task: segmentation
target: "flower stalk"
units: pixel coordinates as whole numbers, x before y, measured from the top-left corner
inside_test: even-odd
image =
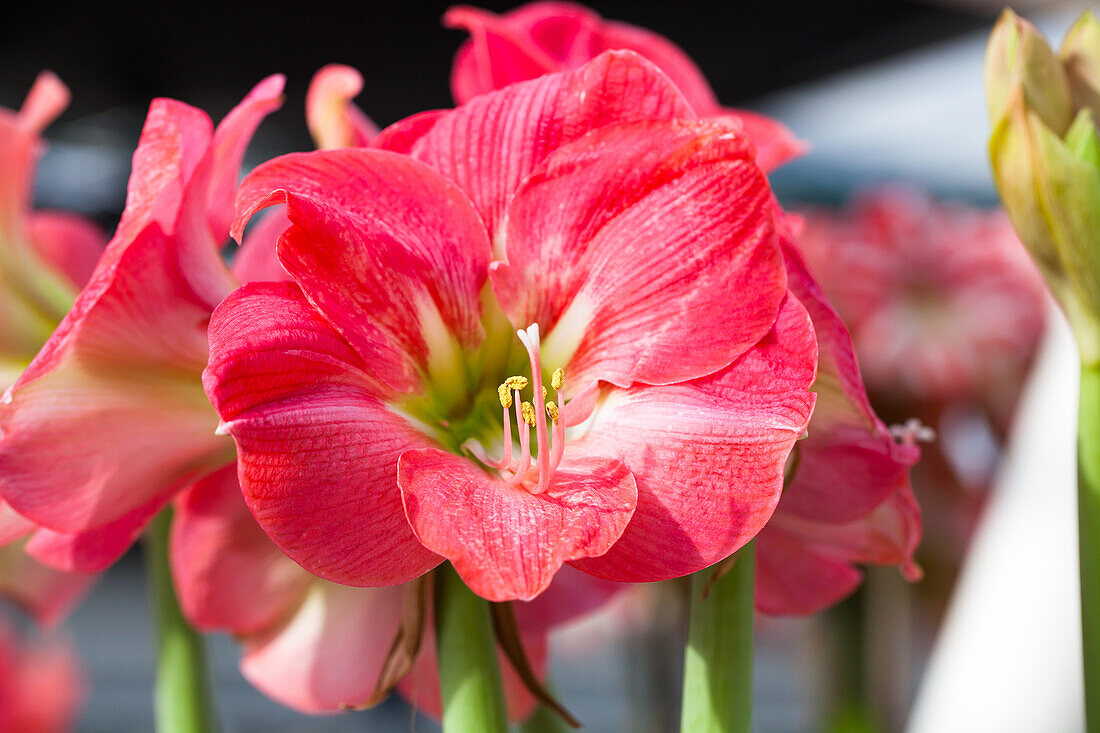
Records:
[[[207,682],[204,642],[183,617],[172,582],[168,557],[169,532],[172,510],[166,507],[152,522],[145,541],[145,560],[150,598],[155,620],[156,645],[155,719],[157,733],[207,733],[216,729],[210,692]]]
[[[754,593],[755,571],[754,546],[750,541],[731,558],[732,567],[719,576],[711,577],[726,570],[720,566],[695,573],[692,577],[689,634],[685,657],[681,730],[705,733],[747,733],[751,730]]]
[[[1100,534],[1095,529],[1100,526],[1100,365],[1083,364],[1082,369],[1079,401],[1078,468],[1078,504],[1082,630],[1087,730],[1092,733],[1100,730]]]
[[[462,581],[449,562],[436,570],[435,611],[440,687],[443,710],[442,726],[445,733],[458,733],[475,730],[490,733],[506,733],[508,727],[491,619],[488,603],[473,593]]]

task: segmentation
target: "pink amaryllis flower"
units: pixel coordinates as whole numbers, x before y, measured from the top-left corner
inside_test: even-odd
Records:
[[[0,385],[7,388],[27,365],[61,319],[90,274],[107,238],[93,223],[67,212],[30,210],[36,162],[41,151],[41,132],[68,105],[69,91],[55,75],[44,71],[35,82],[20,111],[0,109]],[[0,500],[0,593],[24,606],[42,623],[54,625],[86,590],[92,577],[79,573],[64,573],[45,566],[24,552],[24,546],[41,546],[48,534]]]
[[[473,97],[515,82],[534,78],[545,73],[578,68],[604,51],[618,49],[635,51],[659,67],[681,91],[694,110],[703,117],[721,116],[737,120],[756,147],[758,164],[767,172],[784,162],[805,152],[806,146],[780,123],[765,116],[745,110],[722,107],[701,71],[686,53],[666,38],[646,29],[625,23],[606,20],[582,5],[568,2],[533,2],[502,15],[467,6],[454,7],[445,14],[444,23],[450,27],[466,29],[472,37],[459,49],[452,72],[451,85],[456,102],[465,103]]]
[[[278,256],[292,283],[245,285],[219,306],[210,324],[211,360],[204,377],[208,395],[237,444],[241,490],[261,527],[291,558],[325,580],[360,586],[400,585],[448,558],[472,590],[491,600],[530,599],[545,589],[564,562],[611,580],[646,581],[685,575],[726,557],[757,533],[780,498],[785,460],[812,412],[816,347],[806,310],[788,294],[768,185],[737,126],[700,120],[664,74],[632,52],[610,52],[575,71],[551,74],[476,98],[452,111],[427,113],[390,127],[374,143],[408,150],[411,158],[382,150],[340,150],[285,156],[258,167],[241,186],[236,230],[265,205],[285,204],[291,225],[278,242]]]
[[[120,224],[84,290],[42,350],[5,395],[0,410],[0,495],[14,510],[40,527],[26,549],[57,568],[91,572],[105,568],[131,545],[151,517],[183,486],[233,461],[233,444],[214,433],[218,422],[202,392],[199,375],[207,360],[206,323],[215,305],[239,283],[219,256],[232,213],[232,195],[245,145],[261,118],[281,103],[282,77],[273,77],[259,84],[215,129],[203,112],[173,100],[154,100],[135,155],[125,209]]]
[[[849,332],[810,274],[794,242],[794,231],[801,223],[787,219],[780,228],[790,287],[810,313],[818,339],[818,373],[814,388],[818,398],[808,432],[792,454],[788,484],[774,515],[757,539],[757,610],[772,615],[809,614],[829,607],[853,591],[862,580],[859,564],[898,565],[908,580],[920,579],[920,570],[912,559],[921,535],[920,513],[910,486],[910,470],[921,454],[909,435],[895,436],[874,412],[866,395]]]
[[[430,589],[415,582],[402,587],[360,588],[338,585],[316,578],[284,555],[260,529],[244,503],[233,466],[201,480],[179,497],[173,519],[171,543],[172,569],[183,612],[196,628],[230,632],[243,644],[242,673],[255,686],[274,700],[303,712],[320,713],[377,703],[393,685],[412,702],[437,718],[441,713],[430,610]],[[594,608],[614,593],[614,586],[574,571],[560,575],[547,593],[531,604],[517,604],[516,615],[526,653],[534,669],[545,667],[548,628]],[[522,719],[531,712],[536,701],[503,655],[501,661],[505,693],[512,720]],[[423,634],[407,651],[416,658],[392,676],[394,640]],[[410,624],[408,615],[420,613],[420,619]]]
[[[0,625],[0,730],[16,733],[62,733],[73,729],[83,694],[84,683],[77,663],[69,647],[59,640],[27,640],[19,638],[6,623]]]

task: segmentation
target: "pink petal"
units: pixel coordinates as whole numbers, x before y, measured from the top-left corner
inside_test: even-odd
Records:
[[[378,150],[351,149],[282,156],[253,170],[240,188],[238,230],[255,210],[273,203],[285,203],[292,226],[280,240],[278,257],[310,300],[361,355],[381,381],[400,391],[417,390],[423,372],[433,372],[437,358],[448,369],[456,347],[473,348],[483,340],[479,298],[488,265],[489,246],[482,224],[463,194],[433,171],[405,157]]]
[[[224,421],[222,429],[236,440],[242,493],[259,524],[285,553],[317,576],[351,585],[392,585],[418,577],[441,560],[420,545],[407,524],[397,484],[397,459],[405,449],[427,446],[429,441],[373,394],[376,385],[358,356],[306,301],[295,285],[287,283],[253,283],[240,288],[217,309],[210,325],[211,360],[204,377],[207,393]]]
[[[642,582],[662,580],[695,572],[729,556],[757,534],[771,516],[782,491],[786,460],[797,438],[805,431],[815,400],[809,389],[815,374],[816,348],[808,314],[794,298],[787,298],[773,331],[730,367],[714,375],[679,385],[610,390],[595,413],[588,435],[565,447],[566,457],[572,452],[620,458],[634,474],[638,485],[638,506],[626,531],[606,555],[573,563],[580,569],[611,581]]]
[[[442,703],[439,684],[437,651],[433,618],[429,614],[420,651],[412,671],[399,682],[397,689],[413,707],[436,719],[442,717]],[[523,720],[533,712],[536,702],[499,647],[497,657],[501,673],[503,691],[508,718],[513,722]],[[548,644],[545,632],[523,632],[522,639],[526,654],[533,670],[541,677],[545,676],[548,663]]]
[[[25,553],[23,543],[14,543],[0,548],[0,595],[16,602],[28,610],[41,625],[54,626],[66,616],[87,591],[95,579],[94,575],[59,571],[42,564]]]
[[[315,579],[281,552],[261,530],[245,504],[236,475],[235,464],[199,481],[177,499],[171,530],[171,566],[181,606],[190,623],[203,630],[223,630],[238,635],[258,633],[283,618],[300,603],[308,587]]]
[[[517,82],[536,78],[546,73],[562,70],[563,66],[557,59],[552,58],[529,37],[516,29],[506,19],[492,13],[468,6],[456,6],[448,10],[443,18],[444,25],[450,28],[466,29],[472,37],[458,50],[451,76],[452,93],[457,102],[462,105],[474,97]]]
[[[779,121],[758,113],[740,109],[723,108],[719,117],[738,120],[744,133],[756,148],[756,159],[759,166],[768,174],[783,164],[808,152],[809,144],[797,138],[792,131]]]
[[[38,256],[58,273],[66,276],[75,288],[82,288],[90,277],[105,247],[106,237],[100,228],[86,219],[69,213],[48,211],[34,213],[27,221],[29,235]]]
[[[210,306],[197,300],[172,258],[174,239],[164,236],[154,223],[100,270],[58,330],[6,396],[0,414],[3,439],[0,443],[0,493],[17,511],[41,525],[68,534],[106,525],[231,459],[232,446],[214,434],[218,419],[204,399],[198,377],[206,360],[205,325]]]
[[[760,612],[772,615],[808,615],[835,604],[852,592],[862,580],[862,573],[841,560],[810,551],[799,539],[769,524],[757,537],[756,596],[756,607]]]
[[[863,384],[850,335],[807,269],[803,259],[787,232],[781,238],[791,289],[810,313],[818,337],[819,351],[818,378],[814,386],[818,401],[807,439],[799,447],[799,463],[794,477],[780,504],[780,510],[808,518],[836,522],[854,519],[865,514],[896,490],[900,482],[907,482],[909,470],[919,454],[915,448],[897,445],[886,427],[872,410]]]
[[[576,71],[547,75],[474,98],[461,107],[439,115],[425,133],[410,146],[406,135],[401,138],[411,154],[457,183],[470,198],[481,215],[491,236],[495,234],[508,201],[521,182],[555,149],[599,127],[617,122],[648,119],[695,118],[682,96],[661,72],[631,51],[605,53]]]
[[[362,90],[363,80],[358,71],[351,67],[337,64],[330,64],[319,70],[312,79],[306,97],[306,115],[308,126],[318,149],[332,149],[350,147],[365,147],[378,133],[378,128],[352,101]]]
[[[136,509],[110,523],[84,532],[62,533],[39,527],[26,544],[26,552],[41,562],[55,569],[67,572],[96,573],[104,570],[124,555],[139,537],[149,520],[167,504],[167,496],[159,496],[147,504]]]
[[[472,460],[434,449],[403,452],[399,466],[399,482],[409,522],[422,544],[450,560],[466,584],[476,593],[491,601],[529,600],[545,590],[564,561],[601,555],[618,539],[631,516],[636,499],[636,486],[630,473],[621,463],[598,458],[571,460],[567,454],[545,493],[537,495],[484,472]]]
[[[568,565],[563,565],[546,591],[529,602],[516,601],[514,605],[516,620],[521,630],[527,632],[547,632],[555,627],[591,613],[606,603],[613,597],[630,586],[600,579],[579,571]]]
[[[4,703],[0,708],[0,730],[16,733],[60,733],[74,729],[84,687],[77,661],[69,645],[58,639],[27,641],[17,640],[7,627],[0,631],[0,698]]]
[[[234,258],[232,269],[233,273],[242,283],[253,282],[280,282],[289,280],[289,276],[279,262],[276,252],[276,243],[278,238],[291,224],[285,213],[284,207],[274,207],[265,212],[243,237],[243,241]]]
[[[698,115],[703,116],[713,115],[720,109],[717,98],[703,74],[688,54],[666,38],[646,29],[621,22],[608,21],[603,24],[601,39],[604,49],[628,49],[636,52],[653,63],[666,74],[681,92]]]
[[[412,115],[389,126],[380,132],[371,142],[371,147],[398,153],[408,154],[419,139],[428,133],[437,121],[448,114],[450,110],[430,110]]]
[[[243,676],[264,694],[284,705],[308,713],[335,712],[346,706],[356,706],[370,697],[399,625],[402,607],[402,588],[354,588],[316,581],[311,584],[301,605],[285,622],[244,641],[245,653],[240,665]]]
[[[0,500],[0,547],[9,544],[30,534],[37,528],[35,524],[20,515],[4,502]]]
[[[494,290],[513,324],[541,323],[546,334],[544,356],[550,366],[566,366],[567,375],[577,389],[598,378],[623,387],[636,382],[667,384],[704,376],[725,367],[769,332],[786,293],[786,277],[773,229],[771,192],[746,139],[730,127],[703,122],[651,121],[605,127],[555,152],[526,180],[508,207],[505,224],[498,240],[505,262],[494,263],[491,275]]]
[[[5,173],[0,179],[0,232],[5,233],[0,245],[4,249],[18,246],[22,216],[30,208],[35,166],[41,147],[39,135],[68,105],[70,96],[67,87],[51,72],[45,71],[38,75],[19,113],[0,108],[0,169]]]

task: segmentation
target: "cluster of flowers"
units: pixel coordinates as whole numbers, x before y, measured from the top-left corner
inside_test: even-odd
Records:
[[[518,629],[533,667],[542,668],[548,629],[602,603],[622,583],[658,581],[702,571],[756,538],[758,610],[771,614],[808,614],[829,606],[859,585],[863,563],[898,565],[912,579],[921,523],[908,478],[919,453],[910,434],[892,433],[870,408],[847,330],[808,270],[797,242],[802,222],[780,209],[765,174],[804,148],[774,120],[720,106],[695,64],[668,40],[573,5],[537,2],[504,16],[458,7],[445,20],[470,32],[452,71],[457,108],[420,113],[380,131],[352,103],[362,79],[347,66],[322,69],[308,90],[307,119],[320,150],[275,157],[237,183],[242,156],[254,129],[281,104],[282,77],[264,79],[215,127],[201,110],[164,98],[152,102],[134,159],[124,214],[101,256],[96,232],[70,217],[27,210],[38,134],[65,105],[65,90],[53,76],[41,76],[21,112],[0,118],[0,347],[11,370],[0,410],[1,585],[48,621],[65,614],[96,575],[127,551],[155,515],[172,505],[171,566],[184,615],[198,629],[231,631],[243,644],[242,672],[261,691],[295,709],[318,712],[374,703],[395,687],[428,712],[440,709],[425,574],[448,560],[471,590],[490,601],[514,601]],[[534,701],[505,664],[510,713],[523,717]],[[228,238],[241,243],[226,266]]]

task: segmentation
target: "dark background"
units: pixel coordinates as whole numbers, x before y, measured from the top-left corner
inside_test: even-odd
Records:
[[[272,122],[296,149],[309,145],[301,112],[307,82],[314,71],[330,62],[348,63],[363,72],[366,84],[358,103],[383,126],[416,111],[450,105],[448,82],[451,59],[465,34],[442,28],[439,19],[451,2],[274,3],[266,2],[182,3],[88,3],[76,10],[63,10],[50,3],[22,2],[6,10],[0,29],[0,105],[17,106],[39,69],[52,68],[73,89],[73,103],[63,122],[119,108],[136,110],[139,119],[152,96],[170,96],[201,106],[218,119],[260,78],[277,71],[288,75],[287,110]],[[604,1],[588,3],[606,17],[642,25],[670,37],[697,61],[725,104],[743,104],[765,93],[990,24],[995,14],[913,1],[876,0],[696,3]],[[517,3],[485,1],[484,6],[502,12]]]

